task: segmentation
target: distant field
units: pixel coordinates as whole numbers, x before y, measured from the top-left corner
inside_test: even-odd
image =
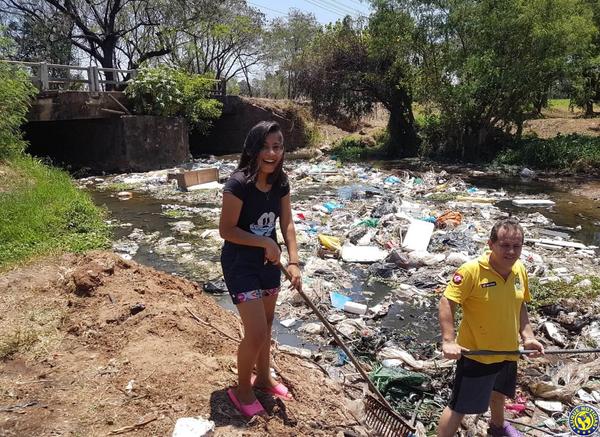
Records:
[[[583,111],[581,107],[574,106],[572,113],[569,108],[570,99],[550,99],[546,111],[553,113],[557,112],[562,113],[567,113],[564,115],[571,116],[575,116],[580,115]],[[600,112],[600,105],[596,104],[595,103],[594,108],[594,112]]]

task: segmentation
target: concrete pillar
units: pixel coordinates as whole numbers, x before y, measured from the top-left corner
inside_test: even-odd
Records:
[[[46,62],[41,62],[40,65],[40,78],[41,90],[44,91],[49,90],[49,73],[48,66]]]

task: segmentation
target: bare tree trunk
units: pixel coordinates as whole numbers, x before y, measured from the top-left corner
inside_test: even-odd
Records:
[[[588,100],[585,105],[585,117],[593,117],[594,113],[593,108],[593,102],[592,100]]]

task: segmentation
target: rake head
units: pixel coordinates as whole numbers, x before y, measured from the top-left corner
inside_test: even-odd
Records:
[[[386,437],[415,437],[414,428],[407,423],[399,414],[389,408],[371,395],[367,395],[365,401],[366,419],[366,423],[381,436]]]

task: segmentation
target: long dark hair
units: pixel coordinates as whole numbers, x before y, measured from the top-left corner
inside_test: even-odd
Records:
[[[261,121],[251,128],[246,137],[239,163],[237,169],[243,172],[248,182],[256,182],[259,168],[257,161],[258,156],[269,134],[281,132],[281,127],[276,121]],[[285,156],[285,149],[283,150],[281,159],[273,173],[269,174],[267,181],[270,185],[282,187],[288,185],[288,180],[287,176],[283,170],[283,164]]]

